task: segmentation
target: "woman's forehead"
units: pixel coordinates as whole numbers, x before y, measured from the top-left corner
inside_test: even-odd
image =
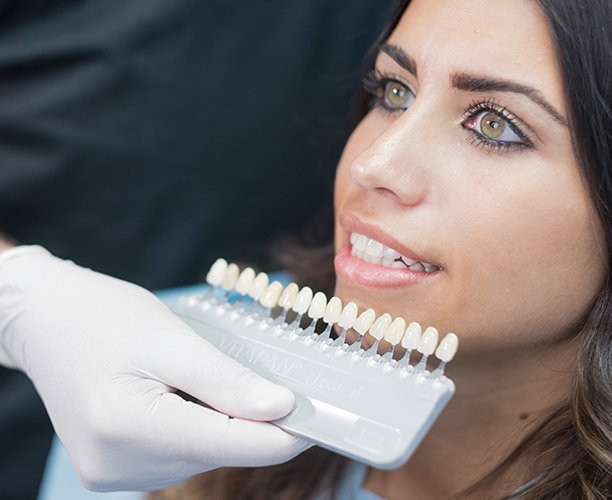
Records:
[[[403,49],[415,61],[419,82],[425,83],[429,77],[438,81],[445,74],[450,78],[451,74],[464,73],[514,80],[538,89],[559,109],[564,109],[563,91],[557,57],[544,15],[535,2],[528,0],[513,0],[509,3],[490,0],[413,0],[387,42]]]

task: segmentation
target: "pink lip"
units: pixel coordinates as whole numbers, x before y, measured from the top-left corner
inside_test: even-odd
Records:
[[[355,232],[376,240],[390,248],[395,250],[404,256],[415,261],[427,262],[434,265],[438,264],[425,256],[416,253],[396,240],[376,226],[369,224],[363,222],[353,214],[344,212],[339,217],[340,226],[348,233]],[[348,240],[348,234],[344,237]]]
[[[374,264],[363,261],[351,255],[350,244],[345,244],[338,252],[335,257],[334,263],[336,272],[339,278],[355,282],[368,287],[385,288],[395,288],[416,285],[438,273],[415,272],[408,269],[400,269],[388,268],[381,265]]]
[[[427,258],[421,257],[399,243],[375,226],[361,222],[354,214],[342,213],[339,219],[340,225],[346,232],[343,243],[336,255],[334,263],[336,272],[339,278],[358,283],[365,286],[379,288],[394,288],[414,286],[434,277],[440,272],[430,273],[412,271],[408,269],[401,269],[388,268],[381,265],[369,263],[355,257],[351,253],[351,246],[347,236],[352,232],[356,232],[372,238],[397,251],[412,260],[430,262]]]

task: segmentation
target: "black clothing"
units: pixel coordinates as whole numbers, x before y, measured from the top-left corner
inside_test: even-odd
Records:
[[[347,118],[363,67],[363,57],[388,19],[390,5],[379,0],[307,1],[95,0],[16,0],[0,2],[0,230],[22,242],[41,244],[55,254],[91,268],[156,289],[197,282],[215,257],[252,260],[260,245],[282,232],[298,229],[322,199],[330,199],[334,167],[349,130]],[[0,499],[34,498],[49,443],[51,431],[39,400],[30,389],[26,399],[24,376],[3,370],[0,374]]]

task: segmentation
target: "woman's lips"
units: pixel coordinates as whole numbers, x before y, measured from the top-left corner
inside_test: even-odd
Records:
[[[407,266],[416,262],[429,263],[429,267],[435,267],[441,269],[443,266],[432,260],[433,256],[420,255],[393,238],[392,236],[384,231],[375,224],[364,222],[355,213],[343,211],[339,216],[338,220],[340,227],[346,232],[344,241],[350,240],[351,235],[364,235],[368,239],[373,239],[392,250],[396,252],[408,261]]]
[[[385,267],[381,265],[366,262],[356,257],[351,254],[351,244],[349,242],[341,247],[337,253],[334,261],[335,269],[338,279],[355,282],[364,286],[380,288],[395,288],[413,286],[433,277],[438,273],[415,272],[408,269],[393,268]]]

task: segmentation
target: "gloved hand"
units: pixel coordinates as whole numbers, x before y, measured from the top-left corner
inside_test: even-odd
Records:
[[[173,484],[195,474],[221,466],[249,466],[273,464],[288,460],[308,447],[307,443],[264,421],[281,417],[291,410],[294,399],[290,390],[267,381],[215,349],[177,318],[152,294],[140,287],[80,267],[52,256],[40,247],[17,247],[0,256],[0,362],[20,368],[32,379],[46,407],[55,428],[85,486],[95,490],[149,490]],[[201,405],[186,401],[174,392],[178,388],[234,419]]]

